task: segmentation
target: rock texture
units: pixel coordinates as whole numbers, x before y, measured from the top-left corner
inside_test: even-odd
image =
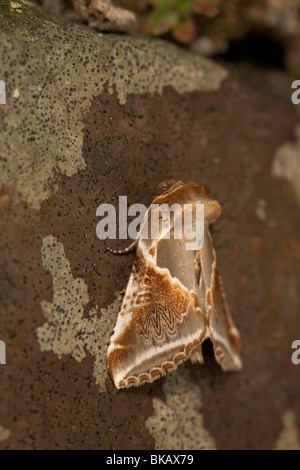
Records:
[[[299,273],[299,209],[294,177],[289,170],[278,172],[278,161],[289,164],[290,159],[282,154],[293,150],[293,166],[298,145],[296,135],[299,119],[296,108],[291,102],[291,80],[282,73],[225,67],[185,52],[163,41],[101,34],[85,28],[63,23],[24,3],[17,9],[5,0],[0,7],[0,35],[1,79],[6,83],[6,105],[0,105],[0,206],[1,218],[0,339],[6,343],[6,365],[0,365],[0,447],[7,449],[91,449],[152,449],[170,446],[174,448],[267,449],[299,446],[299,367],[291,362],[291,345],[300,333],[297,298],[297,277]],[[209,343],[204,348],[205,362],[203,366],[184,365],[166,379],[135,389],[116,391],[105,369],[106,347],[120,303],[120,293],[126,285],[135,255],[119,257],[106,251],[104,242],[96,238],[96,207],[103,202],[118,203],[118,195],[127,195],[129,204],[137,202],[150,203],[160,182],[172,178],[206,184],[223,207],[223,216],[214,224],[213,236],[232,314],[242,336],[244,369],[238,373],[224,373],[214,361]],[[116,249],[125,245],[127,241],[108,241]],[[163,437],[160,430],[164,425],[167,433]]]

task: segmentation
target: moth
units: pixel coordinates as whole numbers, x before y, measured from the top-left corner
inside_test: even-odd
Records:
[[[198,203],[204,206],[204,219],[201,249],[187,249],[185,234],[180,238],[173,236],[177,218],[173,215],[168,233],[160,228],[155,237],[141,237],[142,227],[137,238],[132,245],[119,253],[125,253],[136,247],[136,257],[107,352],[107,369],[117,389],[140,385],[146,382],[150,383],[176,368],[179,364],[188,359],[193,363],[203,363],[202,343],[207,337],[212,341],[215,359],[225,371],[238,370],[242,368],[240,335],[231,317],[218,267],[216,254],[208,226],[219,217],[222,211],[219,203],[211,197],[209,190],[203,185],[179,181],[165,186],[164,192],[154,200],[148,209],[144,220],[149,224],[153,215],[152,208],[165,204],[169,206],[175,203],[184,211],[187,206],[192,208],[193,213]]]

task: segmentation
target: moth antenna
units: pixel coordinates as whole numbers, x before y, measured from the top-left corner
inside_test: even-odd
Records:
[[[114,254],[125,254],[130,252],[134,250],[137,244],[137,240],[133,240],[135,241],[130,245],[124,249],[122,250],[114,250],[111,248],[107,246],[106,245],[106,249],[110,252]]]

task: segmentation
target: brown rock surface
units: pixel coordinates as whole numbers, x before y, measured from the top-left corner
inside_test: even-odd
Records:
[[[272,171],[274,158],[287,142],[293,143],[299,119],[296,108],[291,102],[291,80],[282,73],[245,68],[226,72],[223,67],[159,41],[110,35],[103,36],[87,29],[58,23],[23,4],[21,12],[12,11],[7,2],[7,10],[0,10],[2,78],[7,84],[7,105],[0,105],[1,220],[0,337],[6,344],[7,365],[0,365],[0,446],[5,449],[138,449],[169,448],[268,449],[299,446],[299,367],[291,362],[291,343],[300,337],[300,321],[297,300],[297,279],[299,272],[299,209],[293,180]],[[120,295],[128,280],[134,255],[119,257],[105,251],[105,243],[96,237],[96,207],[105,202],[117,204],[119,195],[127,195],[129,204],[137,202],[149,204],[154,197],[157,184],[170,178],[195,181],[209,187],[223,208],[222,217],[214,224],[213,236],[229,304],[243,343],[243,371],[225,374],[214,361],[209,346],[205,346],[205,363],[202,367],[185,364],[165,379],[137,388],[116,392],[105,368],[105,350],[118,310]],[[127,243],[110,241],[110,246],[121,247]]]

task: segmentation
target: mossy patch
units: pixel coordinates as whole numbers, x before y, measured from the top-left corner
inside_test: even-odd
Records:
[[[10,434],[10,431],[1,425],[0,426],[0,441],[3,441],[9,438]]]
[[[29,34],[34,33],[40,30],[42,33],[43,22],[47,20],[47,15],[40,8],[36,7],[30,3],[26,3],[20,0],[2,0],[0,6],[0,20],[1,30],[9,33],[12,27],[21,28],[25,28]]]

